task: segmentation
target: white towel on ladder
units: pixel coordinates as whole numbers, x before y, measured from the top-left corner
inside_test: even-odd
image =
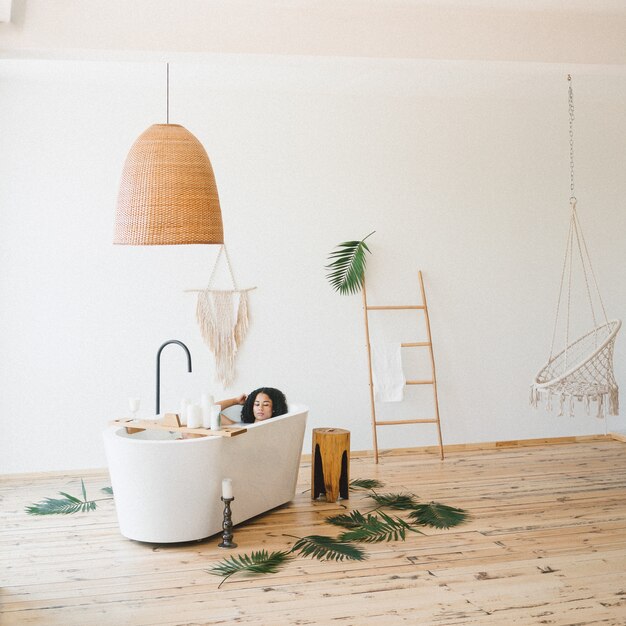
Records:
[[[372,345],[372,374],[374,386],[375,400],[382,402],[398,402],[403,400],[403,395],[405,380],[402,368],[401,351],[401,343],[378,342]]]

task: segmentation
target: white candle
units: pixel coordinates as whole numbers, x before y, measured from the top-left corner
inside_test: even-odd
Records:
[[[222,497],[225,499],[232,499],[233,497],[232,479],[228,478],[224,478],[222,481]]]
[[[184,398],[181,400],[179,417],[181,425],[187,425],[187,410],[190,403],[189,399]]]
[[[187,408],[187,427],[192,428],[198,428],[202,427],[202,414],[201,407],[197,404],[190,404]]]
[[[210,407],[207,411],[207,408],[203,406],[202,405],[201,410],[202,427],[206,429],[211,429],[211,412]]]
[[[132,413],[134,418],[136,412],[139,410],[140,406],[140,398],[136,397],[130,397],[128,398],[129,408]]]
[[[211,408],[213,404],[214,400],[212,395],[210,394],[203,393],[201,397],[202,423],[203,428],[207,428],[207,429],[211,427]]]
[[[221,429],[221,405],[212,405],[210,412],[210,430],[216,431]]]

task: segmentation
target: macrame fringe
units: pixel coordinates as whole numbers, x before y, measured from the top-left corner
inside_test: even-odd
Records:
[[[601,420],[604,416],[604,394],[600,394],[598,397],[597,408],[597,412],[596,417]]]
[[[567,411],[570,417],[574,417],[575,413],[575,401],[582,402],[587,415],[590,415],[591,409],[591,402],[596,402],[596,417],[599,419],[605,419],[606,415],[615,416],[619,414],[619,389],[612,386],[609,390],[602,393],[588,394],[573,394],[562,392],[556,394],[547,389],[539,389],[533,384],[530,390],[530,398],[529,403],[533,408],[537,408],[545,398],[547,411],[553,411],[552,401],[553,395],[558,396],[558,416],[563,416],[567,407]]]
[[[253,288],[240,290],[237,286],[226,246],[222,245],[219,250],[209,281],[207,288],[199,290],[189,290],[198,292],[196,315],[202,337],[215,357],[216,367],[216,379],[220,381],[224,387],[229,387],[235,379],[235,355],[245,339],[249,326],[249,314],[248,291]],[[233,286],[233,290],[220,290],[212,288],[213,283],[219,262],[223,254]],[[234,295],[238,296],[236,320],[234,318]]]
[[[532,386],[531,384],[530,391],[530,404],[533,408],[537,408],[539,400],[540,400],[538,391],[533,384]]]
[[[609,414],[614,416],[619,414],[619,393],[618,388],[611,388],[609,395]]]
[[[196,315],[202,337],[215,357],[216,367],[216,377],[225,387],[229,387],[235,379],[235,356],[246,335],[249,326],[248,307],[248,297],[246,291],[222,291],[207,289],[198,293]],[[234,311],[233,298],[234,294],[238,294],[239,299],[236,322],[234,320]]]
[[[239,291],[239,303],[237,315],[237,319],[234,331],[234,337],[236,346],[239,347],[242,343],[247,333],[249,325],[248,302],[248,291]]]

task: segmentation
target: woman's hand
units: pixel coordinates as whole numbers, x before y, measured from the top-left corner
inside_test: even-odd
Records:
[[[222,411],[232,406],[237,405],[243,405],[247,398],[247,394],[240,394],[242,395],[232,398],[216,402],[221,406]]]

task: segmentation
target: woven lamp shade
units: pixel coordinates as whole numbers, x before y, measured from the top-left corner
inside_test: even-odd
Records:
[[[157,124],[151,126],[138,137],[129,152],[122,173],[116,214],[114,244],[145,245],[201,244],[220,244],[224,242],[221,212],[217,187],[212,167],[206,151],[198,139],[182,126],[173,124]]]

